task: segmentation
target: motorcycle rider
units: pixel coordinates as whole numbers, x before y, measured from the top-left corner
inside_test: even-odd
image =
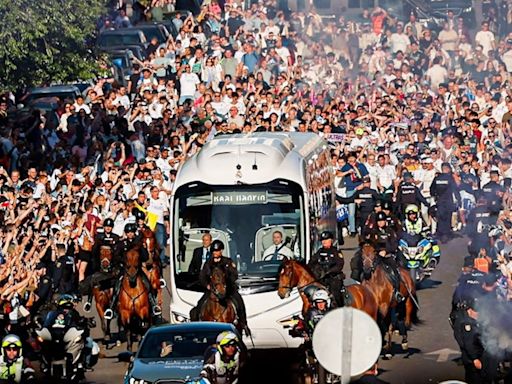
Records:
[[[22,343],[19,337],[13,334],[8,334],[3,338],[1,346],[0,367],[0,383],[31,383],[35,381],[35,371],[31,366],[29,361],[23,357]]]
[[[205,263],[201,269],[199,279],[202,286],[207,290],[200,299],[197,305],[190,312],[191,321],[198,321],[199,319],[201,308],[208,298],[210,287],[210,280],[212,269],[217,266],[223,268],[226,274],[226,280],[228,291],[228,295],[234,304],[241,327],[249,334],[250,333],[247,322],[245,305],[238,289],[236,282],[238,278],[238,272],[235,263],[229,258],[222,255],[224,248],[224,243],[219,240],[214,240],[211,245],[211,249],[212,255]]]
[[[337,248],[333,246],[333,242],[334,236],[332,232],[328,231],[323,231],[320,236],[322,246],[312,257],[308,265],[314,275],[316,280],[326,285],[336,301],[337,306],[342,307],[344,303],[345,290],[343,283],[345,276],[343,272],[344,260],[342,253]]]
[[[119,236],[113,233],[114,221],[111,219],[106,219],[103,224],[104,232],[96,235],[92,252],[93,262],[96,272],[92,275],[84,280],[82,284],[82,290],[87,293],[87,300],[83,307],[85,312],[89,312],[92,305],[92,289],[98,285],[108,285],[109,288],[112,288],[112,282],[116,275],[113,273],[112,262],[108,265],[104,266],[100,258],[100,250],[103,245],[109,247],[113,252],[119,240]]]
[[[201,376],[207,378],[211,384],[237,384],[240,373],[240,369],[243,364],[239,339],[236,334],[230,331],[223,331],[217,337],[217,343],[216,348],[208,349],[205,355]]]
[[[124,257],[127,252],[133,249],[137,248],[140,254],[139,261],[141,267],[142,263],[148,260],[149,256],[146,249],[140,246],[140,240],[137,236],[137,225],[133,223],[129,223],[125,225],[125,238],[120,241],[114,253],[116,260],[122,260],[118,263],[123,271],[124,267]],[[139,268],[140,275],[148,293],[150,304],[152,307],[153,316],[157,317],[162,315],[161,309],[158,305],[149,281],[145,273]],[[109,320],[114,317],[113,309],[117,307],[123,275],[121,272],[116,284],[111,302],[110,308],[107,309],[104,314],[105,319]]]
[[[305,316],[306,328],[309,339],[313,334],[315,328],[318,323],[326,314],[331,308],[331,300],[328,292],[324,289],[320,288],[321,289],[316,290],[312,298],[312,306],[307,312]]]
[[[419,209],[417,205],[413,204],[409,204],[405,209],[405,218],[403,227],[403,231],[406,233],[425,236],[428,228],[419,214]]]

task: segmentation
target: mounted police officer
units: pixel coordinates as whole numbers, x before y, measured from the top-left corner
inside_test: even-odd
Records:
[[[238,291],[238,287],[236,283],[238,276],[238,272],[235,263],[228,257],[222,255],[224,248],[224,243],[219,240],[214,240],[211,245],[211,249],[212,255],[204,264],[200,272],[199,280],[202,286],[207,290],[199,300],[197,306],[190,311],[190,316],[192,321],[198,321],[199,319],[201,308],[208,298],[210,287],[210,279],[213,268],[218,267],[223,268],[226,275],[226,280],[228,296],[232,301],[236,309],[238,320],[242,328],[249,332],[247,321],[245,305],[241,296]]]
[[[119,272],[119,266],[114,269],[112,259],[108,265],[103,265],[101,259],[100,251],[102,247],[109,247],[113,255],[119,241],[119,236],[113,233],[114,221],[111,219],[106,219],[103,224],[104,232],[97,234],[94,242],[94,246],[92,251],[93,263],[96,266],[95,273],[84,280],[81,285],[82,291],[87,294],[87,300],[84,306],[84,311],[89,312],[92,305],[92,291],[94,287],[98,286],[104,289],[113,288],[115,279]]]
[[[396,233],[392,228],[388,226],[387,215],[383,212],[377,214],[377,227],[372,229],[365,239],[374,245],[376,251],[393,284],[395,292],[395,297],[398,302],[402,301],[403,297],[400,293],[400,273],[395,258],[395,254],[398,247],[398,238]],[[359,261],[353,265],[358,267],[360,271],[362,268],[361,256],[359,252]],[[359,276],[362,274],[359,271]]]
[[[146,289],[149,293],[149,299],[153,315],[157,317],[161,315],[161,309],[158,305],[149,281],[146,275],[142,270],[142,263],[148,260],[149,256],[147,251],[144,247],[140,246],[140,240],[137,236],[137,225],[133,223],[125,224],[125,236],[118,244],[114,252],[114,256],[123,270],[124,270],[124,257],[127,252],[133,249],[137,249],[139,253],[139,272]],[[121,284],[122,282],[122,272],[121,275],[117,281],[112,298],[110,307],[105,312],[104,317],[108,320],[112,319],[114,315],[113,309],[117,307]]]
[[[341,307],[344,303],[344,299],[345,291],[343,283],[344,277],[345,277],[343,272],[344,260],[343,256],[339,250],[333,246],[333,242],[334,236],[332,232],[328,231],[321,232],[320,238],[323,246],[312,256],[308,265],[318,282],[325,284],[335,299],[337,305]]]

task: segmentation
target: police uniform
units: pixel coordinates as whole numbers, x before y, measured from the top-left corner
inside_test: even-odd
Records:
[[[108,233],[104,232],[105,233],[100,233],[96,235],[92,252],[93,258],[93,265],[94,271],[98,271],[100,268],[100,250],[102,246],[107,246],[111,248],[113,253],[116,248],[117,244],[119,241],[119,236],[112,232]]]
[[[238,272],[235,264],[229,257],[221,256],[219,261],[216,262],[212,256],[207,260],[200,271],[199,280],[202,286],[205,288],[210,284],[210,279],[213,268],[219,267],[224,269],[226,276],[227,294],[232,301],[236,308],[238,319],[243,327],[246,328],[247,324],[246,309],[242,298],[238,291],[238,287],[236,283],[238,276]],[[190,314],[191,320],[195,321],[199,320],[200,310],[205,301],[208,300],[209,292],[205,292],[199,301],[196,307],[192,309]]]
[[[412,204],[420,206],[420,203],[426,205],[424,206],[429,206],[429,203],[421,193],[418,187],[411,182],[407,181],[403,181],[398,188],[396,201],[399,207],[400,215],[404,215],[403,214],[407,205]]]
[[[347,204],[352,203],[356,200],[362,200],[358,205],[356,223],[356,227],[363,229],[366,221],[368,217],[373,211],[379,198],[378,192],[366,185],[364,188],[356,191],[352,196],[347,198],[337,197],[337,201],[343,204]],[[369,176],[365,176],[363,179],[363,182],[369,182]]]
[[[333,246],[329,248],[321,248],[312,256],[308,265],[317,279],[320,279],[320,282],[325,284],[335,299],[338,306],[343,306],[343,281],[345,277],[343,272],[344,260],[339,251]]]
[[[452,326],[455,324],[457,317],[464,313],[467,308],[467,303],[482,295],[482,285],[485,274],[473,268],[472,269],[472,257],[468,257],[465,261],[465,267],[471,267],[471,271],[462,273],[458,280],[452,299],[452,310],[450,314],[450,321]]]
[[[437,234],[442,240],[446,240],[451,235],[452,231],[451,225],[452,215],[456,208],[456,206],[453,201],[453,195],[460,202],[460,195],[458,189],[451,172],[449,173],[443,173],[436,176],[433,181],[430,188],[431,195],[435,198],[437,206],[437,213],[436,217],[437,223]],[[443,163],[443,168],[450,165]]]
[[[467,228],[468,234],[471,240],[471,243],[468,247],[468,252],[473,256],[477,256],[481,248],[489,249],[490,243],[488,233],[488,227],[492,221],[491,214],[488,209],[487,204],[483,201],[478,201],[477,205],[470,213],[467,219]]]
[[[75,280],[75,264],[74,257],[69,255],[65,255],[58,258],[53,269],[52,280],[57,293],[63,294],[68,293],[73,293],[76,291]]]
[[[504,191],[503,187],[495,181],[490,181],[482,187],[482,196],[486,199],[487,203],[487,208],[490,213],[490,220],[488,224],[495,225],[497,221],[499,213],[502,208],[502,195]]]

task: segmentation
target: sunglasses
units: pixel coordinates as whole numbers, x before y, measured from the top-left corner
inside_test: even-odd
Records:
[[[3,348],[7,351],[19,351],[19,347],[14,347],[11,346]]]

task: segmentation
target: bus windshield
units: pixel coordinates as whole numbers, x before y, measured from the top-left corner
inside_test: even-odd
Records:
[[[173,253],[176,284],[179,289],[203,290],[198,281],[199,270],[198,263],[201,258],[201,264],[207,254],[202,245],[202,239],[205,234],[210,234],[213,240],[219,239],[226,245],[223,255],[229,257],[236,263],[240,277],[239,283],[242,287],[250,287],[250,292],[277,289],[277,272],[283,257],[300,259],[304,253],[305,234],[304,201],[301,189],[297,184],[286,181],[277,181],[264,185],[214,186],[198,183],[189,184],[181,187],[175,192],[173,228]],[[195,254],[196,262],[192,262]]]

